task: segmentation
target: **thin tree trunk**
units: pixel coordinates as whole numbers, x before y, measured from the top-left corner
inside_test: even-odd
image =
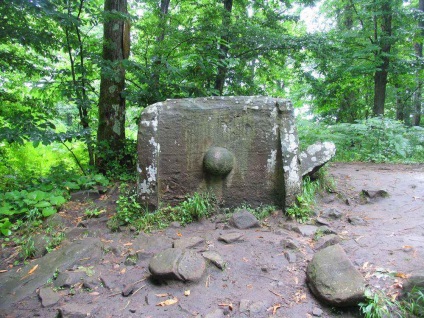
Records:
[[[220,53],[219,54],[219,59],[220,61],[215,81],[214,89],[219,92],[219,95],[222,95],[223,93],[224,86],[228,68],[226,64],[226,61],[229,50],[229,44],[230,38],[228,34],[231,22],[231,14],[232,10],[233,0],[224,0],[223,5],[224,3],[224,12],[222,22],[222,26],[224,34],[221,37],[221,42],[219,48]]]
[[[374,43],[379,46],[379,50],[376,54],[375,58],[380,61],[380,64],[374,75],[374,96],[373,115],[375,116],[384,115],[384,110],[386,94],[387,81],[390,62],[389,56],[391,49],[392,21],[392,13],[391,0],[386,0],[381,6],[382,13],[381,20],[381,33],[379,37],[378,32],[378,20],[377,16],[374,16]],[[375,6],[375,10],[377,10],[379,6]]]
[[[412,123],[415,127],[420,125],[422,108],[422,91],[423,81],[421,75],[422,71],[420,66],[416,71],[416,78],[417,88],[414,94],[414,113]],[[417,59],[418,60],[422,59],[423,55],[423,43],[416,42],[414,46]],[[421,37],[424,37],[424,21],[421,19],[419,19],[418,26],[421,31]],[[424,0],[419,0],[418,9],[421,13],[424,13]],[[416,64],[419,65],[419,63]]]
[[[99,106],[99,122],[97,134],[97,143],[98,149],[97,153],[96,164],[100,171],[104,173],[106,171],[108,164],[122,160],[121,154],[125,144],[125,98],[122,96],[125,88],[125,70],[122,64],[122,60],[128,57],[128,44],[123,41],[129,41],[128,30],[128,24],[122,16],[115,13],[127,14],[127,0],[105,0],[105,5],[104,9],[107,17],[104,23],[103,57],[105,65],[113,69],[106,72],[103,68],[101,75]]]

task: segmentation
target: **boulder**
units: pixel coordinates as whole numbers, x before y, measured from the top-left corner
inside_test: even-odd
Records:
[[[197,247],[205,243],[205,239],[201,237],[194,236],[192,237],[182,238],[174,241],[173,243],[173,247],[175,248],[186,249]]]
[[[318,171],[321,167],[335,156],[336,151],[336,147],[334,143],[330,142],[319,142],[309,146],[305,151],[301,152],[300,156],[301,164],[300,170],[303,177],[307,175],[311,176]]]
[[[241,229],[246,229],[260,226],[259,223],[258,219],[251,213],[245,209],[241,209],[234,213],[231,217],[229,221],[230,225],[236,228]]]
[[[308,285],[311,291],[318,299],[331,306],[340,307],[353,306],[364,300],[365,281],[360,272],[356,269],[348,258],[345,252],[339,244],[327,247],[316,253],[307,268],[307,279]]]
[[[175,248],[169,248],[153,256],[149,264],[149,270],[151,273],[153,278],[160,280],[169,280],[192,281],[198,281],[202,276],[206,268],[205,260],[199,255],[192,251]]]
[[[233,232],[232,233],[228,233],[221,235],[218,239],[218,240],[228,244],[241,240],[242,236],[243,238],[243,233]]]

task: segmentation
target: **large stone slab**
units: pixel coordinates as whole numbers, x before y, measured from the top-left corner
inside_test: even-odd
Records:
[[[298,138],[294,121],[293,108],[290,101],[267,97],[212,97],[204,98],[169,100],[149,106],[142,112],[138,135],[138,193],[141,202],[153,210],[160,205],[176,204],[192,193],[208,191],[213,193],[224,206],[239,206],[243,203],[247,203],[254,207],[263,204],[272,204],[283,208],[292,204],[301,187],[300,166],[298,148]]]
[[[301,175],[304,176],[308,175],[312,175],[316,172],[326,163],[334,157],[336,153],[336,147],[334,143],[330,142],[319,142],[312,145],[308,146],[308,148],[300,154],[301,166]]]
[[[35,292],[36,289],[41,287],[50,279],[51,279],[56,271],[62,272],[76,265],[86,265],[98,261],[102,254],[101,248],[102,244],[99,239],[93,238],[86,239],[62,244],[61,248],[50,253],[41,258],[36,260],[25,266],[19,271],[10,271],[1,275],[0,284],[0,309],[12,307],[14,303],[22,300],[26,297]]]
[[[339,244],[327,247],[316,253],[307,268],[307,279],[308,285],[312,293],[320,300],[332,306],[340,307],[353,306],[364,300],[365,281],[360,272],[356,269],[348,258],[345,252]]]

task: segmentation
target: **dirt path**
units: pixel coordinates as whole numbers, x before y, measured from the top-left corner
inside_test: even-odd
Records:
[[[106,229],[104,219],[86,223],[78,238],[85,236],[99,237],[105,252],[101,258],[94,257],[84,265],[85,273],[90,270],[91,284],[76,283],[74,287],[55,290],[60,299],[50,307],[44,309],[35,291],[29,291],[29,296],[1,313],[0,317],[55,317],[61,308],[64,317],[85,317],[78,311],[91,312],[92,317],[289,317],[347,317],[358,317],[358,309],[341,312],[319,303],[310,293],[305,282],[305,269],[323,232],[304,236],[298,232],[302,229],[296,222],[286,221],[279,211],[264,222],[260,229],[238,230],[230,228],[219,217],[182,228],[174,227],[153,234],[136,236],[131,232],[111,233]],[[398,293],[404,277],[411,271],[424,268],[424,165],[338,164],[331,164],[329,171],[336,181],[338,194],[330,194],[322,197],[316,211],[318,215],[323,215],[331,209],[341,212],[341,219],[327,218],[328,227],[339,235],[342,246],[355,266],[362,272],[371,288],[382,290],[391,295]],[[159,284],[149,279],[148,263],[152,254],[170,245],[175,240],[195,236],[203,238],[204,242],[194,248],[198,252],[210,250],[218,252],[227,263],[224,271],[209,265],[206,273],[200,282],[190,284],[178,283]],[[230,232],[239,232],[243,234],[242,240],[228,245],[218,241],[218,236]],[[374,190],[386,190],[390,197],[367,198],[360,196],[361,190],[368,190],[372,197]],[[299,248],[293,250],[283,246],[286,239],[291,239]],[[124,287],[133,284],[133,293],[126,297],[121,294]],[[157,305],[169,299],[176,303],[165,306]],[[139,258],[132,263],[128,256],[137,254]],[[2,273],[0,277],[0,283],[8,273]]]

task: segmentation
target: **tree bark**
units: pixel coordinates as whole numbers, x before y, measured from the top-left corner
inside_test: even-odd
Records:
[[[423,56],[423,42],[418,42],[414,45],[417,61],[416,80],[417,87],[414,96],[414,113],[412,121],[412,125],[416,126],[420,126],[422,107],[422,91],[423,81],[421,76],[422,72],[420,65],[419,60],[421,60]],[[424,22],[420,18],[418,22],[418,27],[420,32],[421,40],[424,36]],[[420,13],[424,13],[424,0],[419,0],[418,9]]]
[[[219,46],[219,59],[220,61],[215,81],[214,89],[219,92],[219,95],[222,95],[223,93],[224,86],[228,68],[225,61],[227,57],[229,50],[229,44],[230,40],[229,33],[228,35],[231,22],[231,15],[233,3],[233,0],[223,0],[224,8],[224,12],[222,22],[223,35],[221,37],[221,42]]]
[[[127,14],[127,0],[105,0],[104,12],[106,17],[104,23],[103,55],[104,65],[102,69],[101,76],[99,106],[99,121],[97,135],[97,152],[96,165],[103,174],[111,162],[119,162],[123,159],[121,155],[125,145],[125,99],[123,95],[125,87],[125,70],[122,64],[122,60],[128,58],[129,50],[129,23],[121,16]]]
[[[374,43],[380,47],[377,53],[376,51],[375,58],[380,62],[374,75],[374,96],[373,115],[375,116],[384,115],[387,81],[389,70],[390,60],[389,56],[391,49],[392,21],[392,9],[391,0],[387,0],[381,5],[381,9],[375,6],[375,10],[382,10],[381,21],[381,35],[378,34],[378,17],[374,15]]]

